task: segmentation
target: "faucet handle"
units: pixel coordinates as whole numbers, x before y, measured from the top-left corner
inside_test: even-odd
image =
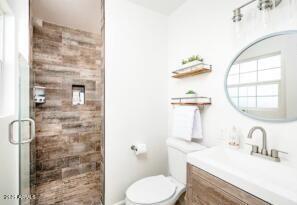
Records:
[[[289,154],[286,152],[274,149],[272,149],[271,152],[271,157],[275,158],[279,158],[279,153],[285,154]]]
[[[250,152],[255,153],[259,153],[259,146],[248,143],[244,143],[252,147],[252,151]]]

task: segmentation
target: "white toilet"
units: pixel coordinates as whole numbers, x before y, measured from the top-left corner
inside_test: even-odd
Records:
[[[186,165],[186,158],[187,154],[192,152],[199,151],[205,149],[205,147],[197,143],[192,142],[188,142],[178,139],[172,138],[168,138],[167,141],[168,150],[169,172],[170,176],[166,177],[162,175],[148,177],[140,180],[136,182],[129,187],[126,192],[126,205],[150,205],[154,204],[163,205],[174,205],[181,195],[185,192],[186,184],[186,175],[187,170]]]

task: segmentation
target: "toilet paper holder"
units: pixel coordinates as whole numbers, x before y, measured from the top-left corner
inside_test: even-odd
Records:
[[[129,148],[132,148],[130,149],[136,152],[138,151],[137,147],[134,145],[133,145]]]
[[[146,155],[147,153],[147,149],[146,144],[134,144],[130,147],[133,152],[134,150],[134,152],[136,156],[141,155]]]

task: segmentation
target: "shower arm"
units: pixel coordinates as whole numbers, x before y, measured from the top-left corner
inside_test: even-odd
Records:
[[[251,4],[256,1],[258,0],[252,0],[248,2],[237,8],[235,9],[241,9]]]

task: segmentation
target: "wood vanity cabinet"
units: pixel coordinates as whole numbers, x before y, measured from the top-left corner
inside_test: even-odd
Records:
[[[266,202],[240,189],[214,176],[203,170],[189,164],[187,166],[187,183],[186,204],[189,205],[270,205]]]

